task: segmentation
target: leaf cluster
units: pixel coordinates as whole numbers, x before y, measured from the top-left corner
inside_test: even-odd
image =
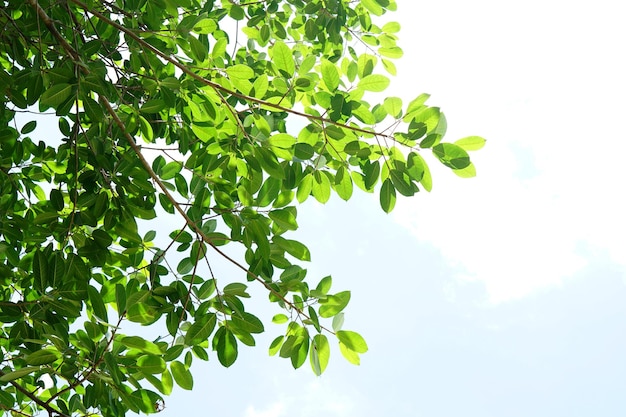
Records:
[[[323,204],[334,194],[349,201],[355,188],[379,193],[382,210],[392,211],[398,194],[407,196],[433,188],[425,152],[464,178],[476,175],[468,153],[483,146],[484,139],[472,136],[453,143],[443,142],[447,122],[440,109],[426,105],[427,94],[406,103],[394,96],[372,103],[387,87],[403,52],[397,43],[398,22],[377,25],[378,17],[397,8],[394,0],[274,0],[243,2],[208,0],[69,0],[65,2],[4,0],[0,17],[0,162],[0,414],[32,416],[44,411],[51,415],[123,415],[128,412],[158,413],[174,386],[193,389],[192,363],[215,357],[225,367],[235,364],[240,346],[255,346],[255,336],[265,331],[264,323],[251,311],[249,285],[260,285],[279,310],[272,322],[287,326],[269,347],[270,354],[287,358],[296,369],[308,361],[318,376],[327,368],[331,352],[329,337],[336,339],[342,356],[357,365],[368,344],[358,333],[343,329],[344,311],[350,299],[350,291],[331,292],[332,277],[324,277],[313,287],[302,264],[312,259],[306,244],[288,237],[298,226],[297,205],[311,198]],[[240,269],[242,275],[229,282],[218,280],[212,271],[216,258],[224,258]],[[149,327],[153,333],[124,335],[119,328],[127,321]],[[233,259],[226,250],[236,245],[244,249],[243,260]],[[60,141],[50,130],[58,125]]]

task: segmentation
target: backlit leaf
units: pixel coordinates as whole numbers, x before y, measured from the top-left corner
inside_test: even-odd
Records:
[[[391,212],[395,206],[396,198],[396,194],[395,189],[392,183],[391,179],[387,178],[383,183],[380,192],[380,203],[383,210],[387,213]]]
[[[294,75],[295,65],[292,52],[290,48],[282,41],[277,41],[271,50],[272,56],[272,61],[276,66],[281,73],[285,76],[290,77]]]
[[[190,390],[193,389],[193,379],[192,375],[189,370],[182,362],[178,361],[174,361],[170,363],[170,367],[171,373],[177,385],[186,390]]]
[[[486,142],[484,138],[477,136],[470,136],[458,140],[453,143],[467,151],[474,151],[483,148]]]
[[[385,90],[389,86],[390,82],[389,78],[383,75],[377,74],[372,74],[364,77],[359,81],[358,86],[360,88],[367,91],[377,92],[381,92]]]

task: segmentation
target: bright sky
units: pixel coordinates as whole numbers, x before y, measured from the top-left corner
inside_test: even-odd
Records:
[[[307,369],[293,371],[287,360],[267,357],[267,345],[283,328],[267,324],[268,333],[256,349],[241,349],[239,361],[230,369],[222,369],[216,359],[195,370],[196,386],[193,392],[174,391],[162,415],[258,417],[314,416],[345,417],[452,417],[577,417],[626,415],[626,302],[626,223],[623,217],[626,207],[622,194],[626,148],[626,62],[623,57],[626,30],[619,1],[528,1],[523,2],[438,0],[426,2],[399,0],[400,12],[389,18],[402,22],[401,43],[405,53],[389,94],[402,97],[405,103],[424,91],[431,94],[430,104],[441,106],[448,118],[448,140],[470,135],[486,136],[488,146],[474,155],[479,177],[468,181],[436,169],[433,193],[400,200],[392,216],[383,214],[375,197],[360,194],[347,204],[335,197],[324,207],[309,201],[300,209],[298,237],[312,249],[311,278],[333,273],[335,290],[354,290],[344,327],[362,332],[371,347],[358,368],[345,363],[336,349],[326,374],[318,379]]]

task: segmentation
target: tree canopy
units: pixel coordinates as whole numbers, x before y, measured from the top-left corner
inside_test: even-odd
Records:
[[[483,147],[484,139],[473,136],[445,143],[446,120],[439,108],[427,106],[425,93],[406,103],[399,97],[378,97],[387,88],[403,51],[397,43],[400,25],[381,16],[396,9],[395,0],[63,0],[0,0],[0,199],[0,415],[120,416],[129,412],[157,413],[175,384],[184,389],[193,389],[192,363],[214,356],[226,368],[236,361],[240,345],[255,346],[255,335],[266,331],[248,299],[250,285],[261,286],[276,309],[270,353],[288,359],[296,369],[308,362],[317,375],[325,371],[334,342],[347,360],[357,365],[368,344],[357,332],[343,329],[343,312],[350,299],[350,291],[333,291],[331,276],[308,278],[302,263],[311,260],[307,245],[288,236],[298,228],[297,205],[311,198],[323,204],[334,194],[349,201],[354,189],[378,193],[381,209],[391,213],[398,195],[410,196],[433,187],[427,159],[441,162],[463,178],[476,175],[467,152]],[[217,280],[212,267],[218,257],[234,264],[242,273],[230,281]],[[149,327],[152,331],[123,334],[121,327],[126,321]],[[233,245],[240,247],[241,259],[231,254]]]

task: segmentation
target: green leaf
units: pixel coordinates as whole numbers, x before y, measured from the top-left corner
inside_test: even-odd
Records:
[[[137,365],[140,371],[147,374],[159,374],[163,373],[166,369],[166,363],[164,359],[158,356],[152,355],[143,355],[137,359]]]
[[[284,314],[280,313],[273,316],[272,321],[273,323],[277,324],[281,324],[285,323],[290,319]]]
[[[309,351],[309,340],[308,336],[306,337],[302,337],[298,339],[298,343],[294,343],[291,353],[290,357],[292,365],[296,370],[303,365],[308,355]]]
[[[476,176],[476,169],[472,162],[466,167],[462,169],[455,170],[451,171],[453,172],[458,176],[462,178],[471,178]]]
[[[186,366],[182,362],[178,361],[174,361],[170,363],[170,369],[175,382],[177,383],[177,385],[186,390],[193,390],[193,379],[192,375]]]
[[[31,120],[24,125],[21,130],[21,134],[26,134],[30,133],[35,130],[37,125],[37,121],[33,120]]]
[[[200,317],[190,326],[185,335],[185,343],[187,346],[191,346],[199,344],[207,340],[215,327],[217,321],[215,314],[208,314]]]
[[[127,336],[120,339],[119,342],[129,348],[136,349],[142,352],[149,354],[155,355],[159,355],[163,353],[160,347],[153,343],[138,336]]]
[[[359,353],[363,353],[367,352],[368,348],[366,343],[362,336],[355,332],[351,331],[346,331],[340,330],[335,333],[340,342],[344,344],[347,348],[355,352]]]
[[[104,117],[103,109],[101,107],[96,101],[89,97],[85,97],[83,100],[83,105],[84,109],[90,120],[97,122],[102,121]]]
[[[324,300],[320,300],[319,315],[324,318],[329,318],[334,316],[343,310],[347,305],[350,299],[350,291],[344,291],[334,295],[330,295]]]
[[[387,22],[381,27],[382,32],[387,33],[396,33],[400,31],[401,27],[400,23],[396,22]]]
[[[249,80],[255,76],[254,70],[246,65],[241,64],[237,64],[226,68],[226,73],[232,78],[242,79]]]
[[[383,106],[388,113],[390,115],[395,118],[402,118],[402,100],[397,97],[389,97],[384,100]]]
[[[351,363],[355,365],[360,365],[360,359],[359,354],[355,352],[350,349],[344,344],[341,342],[339,342],[340,351],[344,357],[345,358]]]
[[[311,261],[310,251],[305,245],[300,242],[293,240],[286,239],[280,236],[273,236],[273,242],[280,246],[280,248],[284,250],[292,256],[297,259],[305,261]]]
[[[296,193],[296,197],[299,203],[303,203],[308,197],[311,193],[314,181],[313,174],[309,173],[303,177],[298,188]]]
[[[379,54],[388,58],[397,59],[402,57],[403,55],[403,51],[400,47],[396,46],[392,47],[382,47],[377,50]]]
[[[269,355],[272,356],[276,355],[281,349],[283,342],[285,338],[284,336],[279,336],[274,339],[270,345],[269,350]]]
[[[284,133],[279,133],[270,137],[268,141],[270,145],[278,148],[285,149],[289,149],[294,146],[296,142],[296,138],[288,134]]]
[[[214,32],[218,27],[218,26],[214,19],[204,18],[196,22],[191,30],[196,33],[201,34],[209,34]]]
[[[390,213],[393,209],[395,205],[396,199],[396,194],[395,189],[390,178],[387,178],[383,183],[380,192],[380,203],[382,208],[386,213]]]
[[[383,8],[374,0],[361,0],[361,4],[371,13],[377,16],[381,16],[384,12]]]
[[[229,367],[236,361],[238,354],[237,341],[235,336],[227,327],[222,327],[216,335],[217,341],[216,348],[218,356],[218,359],[223,366]]]
[[[166,108],[166,103],[161,99],[152,99],[154,100],[149,100],[142,105],[140,109],[141,112],[149,114],[157,113]]]
[[[274,45],[271,50],[272,56],[272,61],[277,68],[284,76],[289,77],[293,77],[295,69],[295,64],[292,52],[290,48],[282,41],[276,41]]]
[[[322,334],[318,334],[314,336],[312,344],[310,351],[310,357],[311,365],[313,369],[315,374],[319,376],[324,372],[329,362],[330,354],[330,346],[326,336]]]
[[[411,196],[415,194],[415,189],[408,175],[401,171],[396,169],[392,169],[389,174],[389,178],[390,178],[395,189],[403,195],[406,196]]]
[[[453,143],[466,151],[472,151],[479,150],[484,147],[486,141],[484,138],[477,136],[470,136],[458,140]]]
[[[383,75],[377,74],[372,74],[364,77],[358,82],[358,87],[366,91],[378,92],[382,92],[389,86],[390,82],[389,78]]]
[[[296,219],[296,212],[295,207],[287,207],[289,208],[269,211],[268,215],[281,229],[286,230],[298,230],[298,225]]]
[[[55,361],[61,357],[61,354],[57,350],[49,349],[43,349],[27,355],[25,358],[26,364],[36,366],[45,365],[51,363]]]
[[[322,79],[329,91],[334,92],[339,86],[340,80],[340,76],[339,72],[337,68],[334,64],[327,60],[322,60],[321,67]]]
[[[40,98],[40,103],[45,107],[51,107],[56,108],[67,100],[71,96],[73,87],[72,85],[65,83],[60,83],[62,84],[57,84],[44,91]]]
[[[107,310],[101,295],[97,289],[90,285],[88,288],[88,292],[89,298],[94,314],[99,318],[105,322],[108,322],[108,317]]]
[[[348,201],[351,197],[353,192],[353,185],[351,175],[343,165],[337,171],[335,178],[334,188],[337,193],[344,201]]]
[[[171,373],[169,370],[165,370],[167,371],[164,371],[161,378],[161,382],[163,390],[163,394],[168,395],[170,395],[173,389],[173,378]]]
[[[314,180],[311,186],[311,191],[315,199],[319,202],[323,204],[329,200],[331,192],[331,188],[330,181],[326,175],[321,171],[315,171],[313,176]]]
[[[470,163],[470,158],[466,151],[461,147],[454,144],[446,143],[441,143],[433,147],[433,152],[443,164],[453,169],[457,170],[466,168]]]
[[[320,293],[325,295],[330,291],[332,284],[332,278],[330,275],[321,279],[317,286],[315,290]]]
[[[38,371],[41,369],[39,366],[30,366],[22,368],[17,370],[5,373],[4,375],[0,376],[0,382],[9,382],[25,376]]]
[[[190,47],[193,55],[199,63],[204,62],[208,57],[208,51],[206,46],[196,38],[190,35],[187,39],[189,42]]]

